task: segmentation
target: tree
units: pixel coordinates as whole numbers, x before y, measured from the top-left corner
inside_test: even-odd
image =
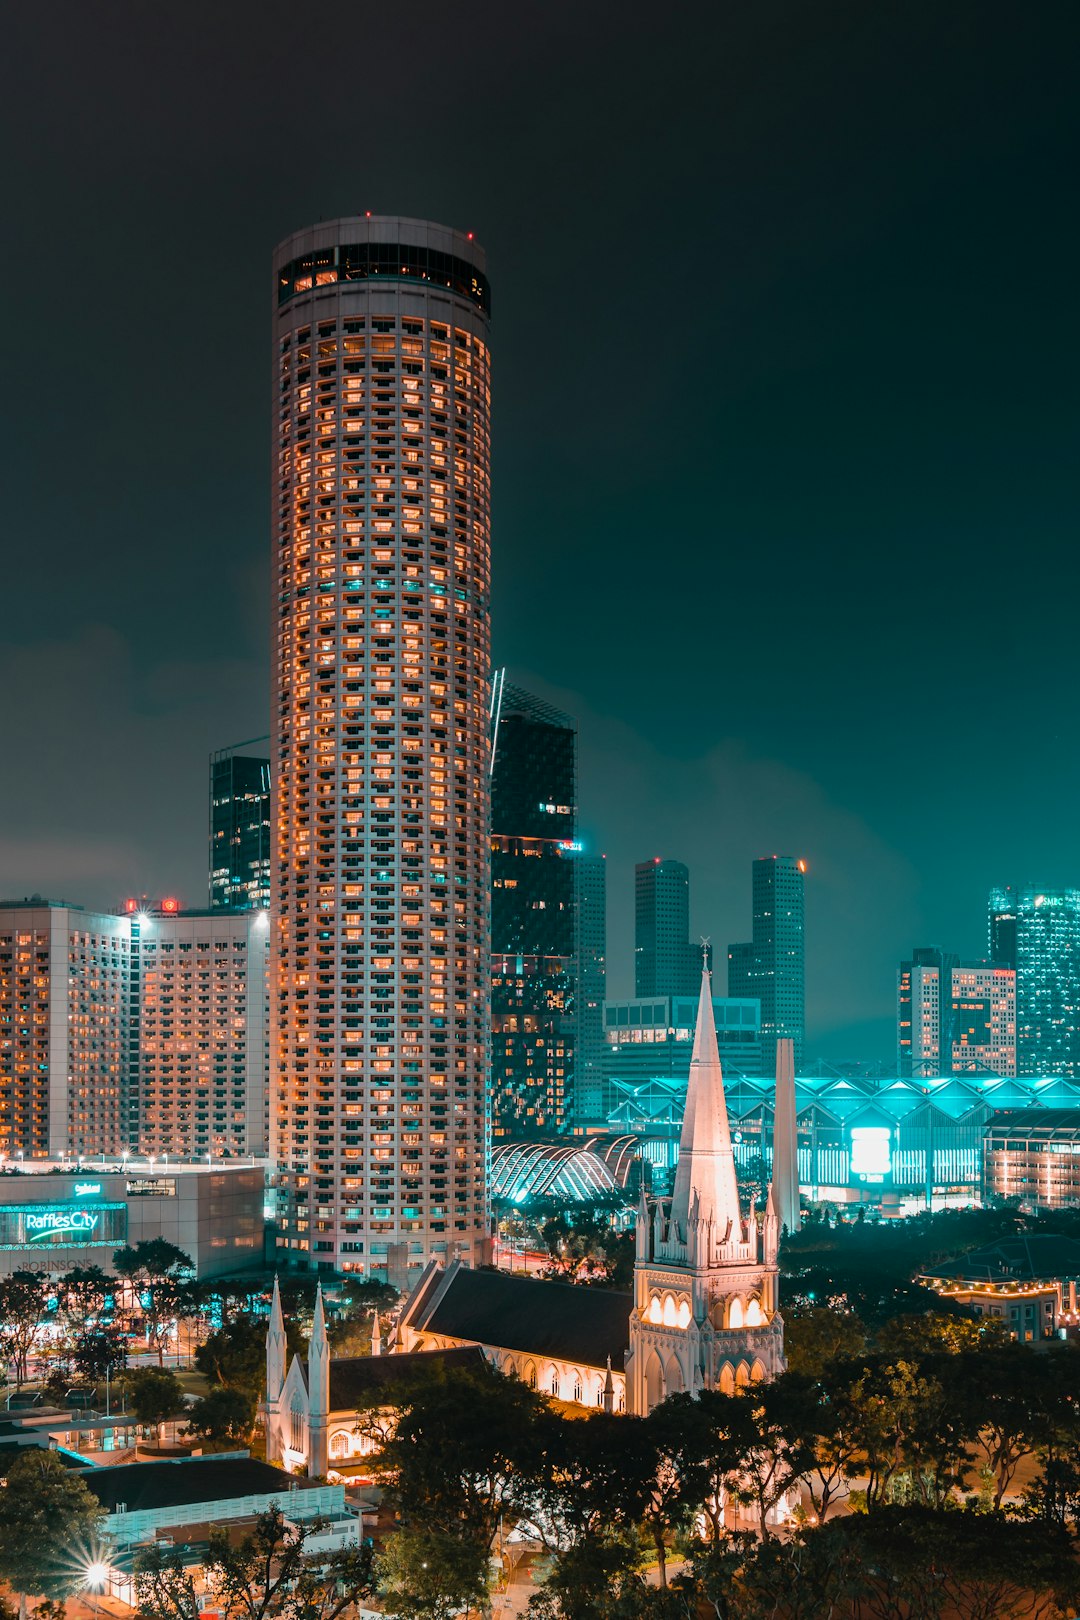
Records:
[[[75,1340],[70,1353],[70,1363],[75,1373],[88,1383],[95,1384],[104,1379],[115,1375],[127,1365],[128,1340],[122,1329],[116,1326],[100,1326],[82,1332]]]
[[[737,1403],[734,1436],[739,1444],[739,1471],[735,1491],[742,1501],[754,1503],[758,1511],[760,1535],[767,1540],[771,1534],[767,1516],[778,1506],[791,1488],[808,1473],[815,1460],[811,1436],[806,1432],[807,1404],[804,1391],[797,1383],[778,1380],[772,1383],[751,1386],[733,1398]]]
[[[5,1357],[11,1360],[14,1366],[17,1387],[27,1380],[29,1358],[39,1338],[48,1307],[50,1294],[47,1275],[39,1271],[19,1269],[0,1279],[0,1346]]]
[[[69,1472],[54,1453],[34,1447],[22,1451],[8,1470],[6,1489],[0,1490],[0,1576],[20,1597],[20,1616],[25,1616],[27,1595],[36,1595],[59,1601],[73,1594],[85,1580],[85,1572],[105,1517],[104,1509],[79,1475]]]
[[[439,1530],[404,1527],[391,1537],[378,1567],[379,1587],[397,1620],[448,1620],[472,1609],[485,1610],[488,1604],[488,1561],[477,1540]]]
[[[160,1237],[124,1247],[114,1252],[113,1263],[117,1274],[125,1280],[144,1323],[148,1344],[155,1349],[161,1367],[173,1325],[178,1319],[196,1314],[200,1307],[198,1291],[193,1284],[194,1267],[189,1256],[175,1245]]]
[[[76,1338],[87,1332],[91,1323],[96,1324],[115,1288],[114,1280],[98,1266],[72,1268],[60,1277],[57,1286],[58,1306],[72,1334]]]
[[[194,1364],[211,1382],[228,1388],[254,1392],[256,1396],[261,1391],[265,1377],[266,1355],[266,1324],[251,1316],[241,1315],[209,1335],[194,1351]],[[291,1350],[300,1349],[299,1336],[293,1326]]]
[[[1008,1331],[1001,1322],[930,1311],[921,1315],[903,1314],[893,1317],[880,1328],[876,1336],[876,1347],[879,1353],[912,1360],[922,1357],[980,1349],[983,1345],[1009,1343]]]
[[[855,1359],[866,1347],[866,1330],[855,1312],[835,1310],[819,1304],[785,1313],[785,1331],[784,1348],[789,1371],[819,1378],[831,1361]]]
[[[211,1531],[210,1550],[205,1562],[206,1577],[219,1608],[231,1620],[336,1620],[351,1607],[369,1598],[374,1592],[373,1554],[370,1545],[342,1549],[331,1554],[309,1552],[307,1542],[320,1527],[319,1521],[287,1522],[278,1508],[257,1516],[253,1530],[233,1544],[224,1528],[216,1527]],[[177,1614],[171,1620],[186,1620]]]
[[[485,1365],[476,1370],[433,1365],[404,1380],[388,1395],[397,1413],[396,1425],[373,1462],[406,1524],[474,1539],[487,1557],[504,1513],[520,1511],[528,1495],[535,1464],[539,1415],[544,1399],[519,1381],[490,1371]],[[378,1409],[387,1406],[388,1396],[384,1389],[373,1397]]]
[[[175,1374],[170,1370],[150,1368],[129,1370],[124,1381],[128,1391],[132,1411],[139,1423],[155,1430],[159,1438],[161,1427],[166,1421],[180,1413],[183,1408],[183,1388]]]
[[[217,1386],[195,1401],[190,1410],[187,1433],[216,1442],[247,1440],[254,1424],[258,1398],[256,1394],[242,1389]]]
[[[199,1620],[200,1606],[193,1575],[187,1566],[188,1553],[155,1541],[137,1551],[134,1564],[135,1608],[140,1620]]]

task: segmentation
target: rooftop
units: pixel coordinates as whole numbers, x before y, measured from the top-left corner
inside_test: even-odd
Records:
[[[307,1488],[307,1482],[252,1457],[212,1456],[118,1465],[84,1471],[83,1480],[110,1514],[122,1506],[128,1513],[162,1509]]]
[[[972,1251],[940,1266],[926,1270],[922,1275],[939,1280],[975,1282],[1005,1282],[1012,1281],[1030,1283],[1080,1277],[1080,1242],[1060,1234],[1041,1234],[1007,1238]]]
[[[470,1369],[480,1372],[486,1371],[488,1365],[478,1345],[443,1350],[412,1352],[404,1354],[330,1359],[329,1410],[336,1412],[358,1409],[367,1403],[374,1394],[388,1393],[396,1386],[415,1374],[433,1366]]]
[[[523,1351],[602,1368],[610,1355],[613,1367],[621,1370],[629,1341],[629,1319],[634,1300],[629,1293],[462,1268],[451,1277],[448,1288],[431,1304],[432,1291],[427,1290],[409,1319],[415,1328],[504,1349]]]

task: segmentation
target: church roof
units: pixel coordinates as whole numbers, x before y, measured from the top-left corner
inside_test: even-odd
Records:
[[[366,1403],[374,1394],[390,1390],[414,1372],[423,1370],[425,1366],[438,1365],[486,1370],[487,1364],[481,1350],[472,1345],[444,1350],[424,1351],[382,1356],[331,1358],[329,1369],[329,1412],[353,1411]],[[302,1366],[306,1377],[307,1363],[302,1362]]]
[[[609,1355],[614,1367],[621,1369],[629,1341],[629,1319],[634,1303],[630,1293],[461,1268],[452,1273],[441,1291],[425,1288],[423,1296],[409,1309],[409,1322],[416,1330],[474,1341],[479,1344],[603,1368]]]

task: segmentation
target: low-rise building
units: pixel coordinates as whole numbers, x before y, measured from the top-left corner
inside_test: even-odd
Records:
[[[1021,1343],[1053,1337],[1061,1326],[1077,1320],[1077,1283],[1080,1278],[1080,1243],[1055,1233],[1008,1238],[971,1252],[923,1274],[920,1279],[944,1297],[971,1308],[979,1317],[998,1321]]]

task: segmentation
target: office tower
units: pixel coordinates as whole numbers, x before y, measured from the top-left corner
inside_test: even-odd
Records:
[[[269,908],[270,899],[270,760],[239,752],[247,743],[213,753],[210,760],[210,907],[215,908]]]
[[[283,1260],[375,1273],[402,1284],[431,1258],[482,1260],[488,1247],[486,1200],[489,928],[488,796],[490,299],[482,249],[462,233],[417,220],[359,216],[324,223],[287,238],[274,254],[274,577],[277,629],[274,687],[271,1036],[272,1150],[279,1164]]]
[[[980,1071],[1009,1076],[1016,1074],[1016,975],[1011,968],[984,962],[961,962],[957,956],[934,947],[919,947],[899,967],[897,975],[897,1030],[898,1074],[907,1077],[930,1077]]]
[[[606,984],[606,857],[578,852],[573,857],[575,884],[575,962],[577,977],[576,1010],[576,1047],[572,1105],[573,1123],[587,1127],[603,1121],[605,1040],[604,1011]]]
[[[804,1029],[804,861],[787,856],[774,856],[755,860],[752,871],[752,941],[729,946],[728,992],[732,997],[757,997],[761,1004],[763,1059],[766,1072],[775,1071],[777,1039],[791,1038],[797,1071],[802,1065]]]
[[[575,878],[576,838],[576,730],[572,719],[531,694],[506,684],[501,672],[496,676],[493,702],[491,796],[491,948],[492,1130],[495,1138],[551,1135],[566,1125],[575,1063],[575,1027],[577,991]]]
[[[687,867],[678,861],[655,858],[635,866],[635,995],[639,997],[658,996],[696,996],[701,973],[702,948],[689,940],[689,873]]]
[[[694,1026],[698,1003],[695,997],[665,997],[606,1002],[604,1010],[603,1103],[605,1115],[625,1103],[628,1097],[654,1079],[685,1086],[690,1072]],[[727,1079],[763,1075],[761,1008],[756,998],[713,997],[713,1022]]]
[[[988,904],[988,950],[990,962],[1015,970],[1017,963],[1017,895],[1013,887],[991,889]]]
[[[130,1056],[128,1081],[130,1146],[141,1154],[228,1157],[266,1153],[268,1074],[268,990],[269,918],[267,911],[182,911],[170,905],[132,911]]]
[[[1037,890],[1027,886],[1018,892],[1016,908],[1016,974],[1018,1074],[1024,1075],[1047,1075],[1080,1076],[1080,890]]]
[[[126,1060],[130,957],[130,920],[85,911],[80,907],[35,896],[23,901],[0,901],[0,1158],[25,1159],[121,1151],[126,1144]]]

